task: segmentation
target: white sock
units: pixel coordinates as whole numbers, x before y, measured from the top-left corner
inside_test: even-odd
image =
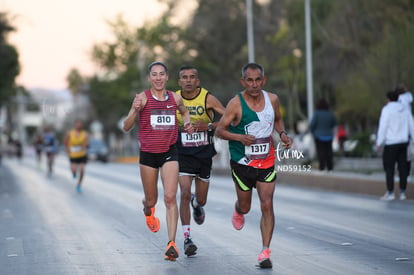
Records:
[[[190,225],[183,225],[182,228],[184,235],[185,240],[187,238],[191,238]]]
[[[196,208],[198,205],[197,199],[195,195],[192,202],[193,207]]]

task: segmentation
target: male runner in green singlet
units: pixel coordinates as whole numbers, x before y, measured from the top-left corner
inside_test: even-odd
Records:
[[[216,129],[216,136],[229,141],[231,172],[236,188],[237,197],[232,222],[235,229],[240,230],[244,224],[244,215],[248,213],[251,207],[252,191],[256,187],[259,196],[262,215],[260,224],[263,248],[258,257],[258,266],[262,268],[271,268],[270,251],[269,247],[273,233],[274,223],[273,197],[276,178],[274,144],[271,133],[276,129],[285,148],[290,148],[292,142],[285,130],[283,121],[280,114],[278,96],[261,89],[267,81],[262,66],[255,63],[249,63],[242,68],[242,74],[241,83],[245,89],[230,100],[222,117]]]

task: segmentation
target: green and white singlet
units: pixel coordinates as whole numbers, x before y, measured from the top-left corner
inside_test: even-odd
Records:
[[[272,137],[272,133],[274,129],[274,121],[275,117],[274,110],[267,92],[263,90],[262,91],[265,101],[265,105],[262,111],[256,112],[250,109],[243,97],[241,91],[238,95],[241,103],[242,115],[241,120],[237,126],[229,125],[229,132],[237,134],[248,134],[256,137],[255,142],[249,146],[245,146],[240,142],[232,140],[229,141],[229,147],[231,158],[234,161],[240,164],[262,169],[265,169],[274,166],[275,159],[274,150],[274,146]]]

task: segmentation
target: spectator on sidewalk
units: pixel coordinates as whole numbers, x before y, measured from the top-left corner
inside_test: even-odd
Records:
[[[41,166],[41,161],[43,146],[43,138],[41,134],[42,133],[37,133],[35,137],[33,142],[33,146],[35,150],[37,163],[38,168],[42,167]]]
[[[310,123],[310,131],[314,137],[316,148],[319,164],[319,170],[321,171],[325,170],[325,168],[329,171],[333,170],[333,156],[332,143],[334,136],[334,128],[336,125],[336,120],[335,116],[331,110],[330,111],[329,105],[326,99],[320,99],[316,106],[316,110],[312,119]]]
[[[410,113],[412,116],[412,105],[413,97],[410,91],[408,91],[408,90],[404,84],[400,84],[396,87],[396,91],[398,94],[398,101],[402,103],[404,106]],[[414,158],[414,144],[412,139],[409,140],[411,140],[408,146],[407,156],[408,174],[410,174],[411,168],[411,162]]]
[[[402,103],[398,101],[399,96],[397,91],[391,91],[387,93],[387,103],[382,109],[380,116],[376,144],[379,151],[383,145],[383,153],[382,157],[384,170],[386,175],[386,183],[387,191],[381,199],[389,201],[395,199],[394,190],[394,182],[395,164],[397,164],[399,176],[400,194],[400,200],[406,200],[406,195],[405,194],[409,172],[409,167],[407,159],[407,149],[409,137],[414,137],[414,122],[411,114]]]
[[[402,103],[405,108],[406,108],[411,114],[412,110],[411,106],[413,101],[413,97],[410,91],[408,91],[408,90],[404,84],[399,84],[396,88],[395,92],[396,91],[398,95],[398,102]]]
[[[337,130],[337,134],[336,134],[339,145],[339,150],[341,155],[344,155],[345,151],[344,145],[346,140],[347,140],[348,136],[344,125],[339,125]]]

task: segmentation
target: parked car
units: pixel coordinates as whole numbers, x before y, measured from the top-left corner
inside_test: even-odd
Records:
[[[89,144],[89,146],[87,150],[89,160],[96,160],[104,162],[107,162],[109,158],[109,150],[107,146],[103,140],[101,139],[90,139]]]

